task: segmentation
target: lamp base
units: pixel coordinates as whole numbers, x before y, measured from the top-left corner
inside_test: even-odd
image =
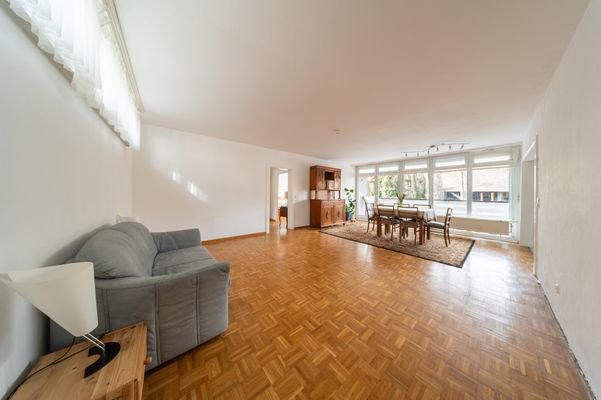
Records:
[[[86,367],[84,374],[84,379],[101,369],[113,360],[118,354],[120,350],[120,344],[116,342],[109,342],[105,344],[105,351],[103,352],[100,348],[96,347],[91,347],[88,353],[88,357],[96,355],[100,355],[100,357],[92,364]]]

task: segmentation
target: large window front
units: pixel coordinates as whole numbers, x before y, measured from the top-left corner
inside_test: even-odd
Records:
[[[504,147],[495,149],[418,158],[357,167],[357,187],[358,215],[365,216],[364,199],[382,204],[393,204],[398,202],[397,194],[402,193],[406,194],[404,204],[431,204],[439,215],[444,215],[448,207],[453,208],[453,215],[495,220],[511,221],[513,219],[514,191],[515,184],[513,178],[517,165],[519,148],[515,147]]]

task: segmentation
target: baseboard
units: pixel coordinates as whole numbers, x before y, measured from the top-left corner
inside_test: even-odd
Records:
[[[247,234],[241,235],[228,237],[213,239],[202,241],[202,245],[220,243],[235,240],[244,239],[266,235],[266,233],[264,232],[258,232],[256,233]]]

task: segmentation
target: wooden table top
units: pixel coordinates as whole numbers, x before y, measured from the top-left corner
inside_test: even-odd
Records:
[[[143,321],[142,322],[107,333],[102,339],[103,342],[118,342],[122,346],[119,353],[107,366],[84,379],[84,371],[86,367],[94,362],[96,358],[88,356],[88,350],[91,346],[89,342],[85,341],[75,344],[67,356],[74,355],[65,360],[47,368],[28,379],[19,389],[11,399],[59,399],[63,400],[98,399],[113,398],[110,393],[119,392],[123,386],[128,385],[137,379],[142,385],[147,351],[146,333],[148,329]],[[33,374],[65,353],[65,348],[41,357],[29,375]],[[141,390],[138,396],[130,398],[140,398]]]

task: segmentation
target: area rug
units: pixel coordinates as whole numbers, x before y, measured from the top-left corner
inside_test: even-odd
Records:
[[[376,234],[376,229],[366,232],[367,228],[367,223],[358,221],[353,223],[347,223],[346,225],[330,227],[321,229],[320,232],[346,239],[374,246],[441,263],[460,268],[462,267],[475,242],[474,240],[458,237],[451,236],[451,243],[449,247],[445,247],[443,235],[432,234],[430,240],[426,240],[424,244],[414,244],[413,230],[410,230],[408,238],[405,238],[399,243],[399,231],[395,231],[394,241],[390,239],[390,234],[379,237]]]

